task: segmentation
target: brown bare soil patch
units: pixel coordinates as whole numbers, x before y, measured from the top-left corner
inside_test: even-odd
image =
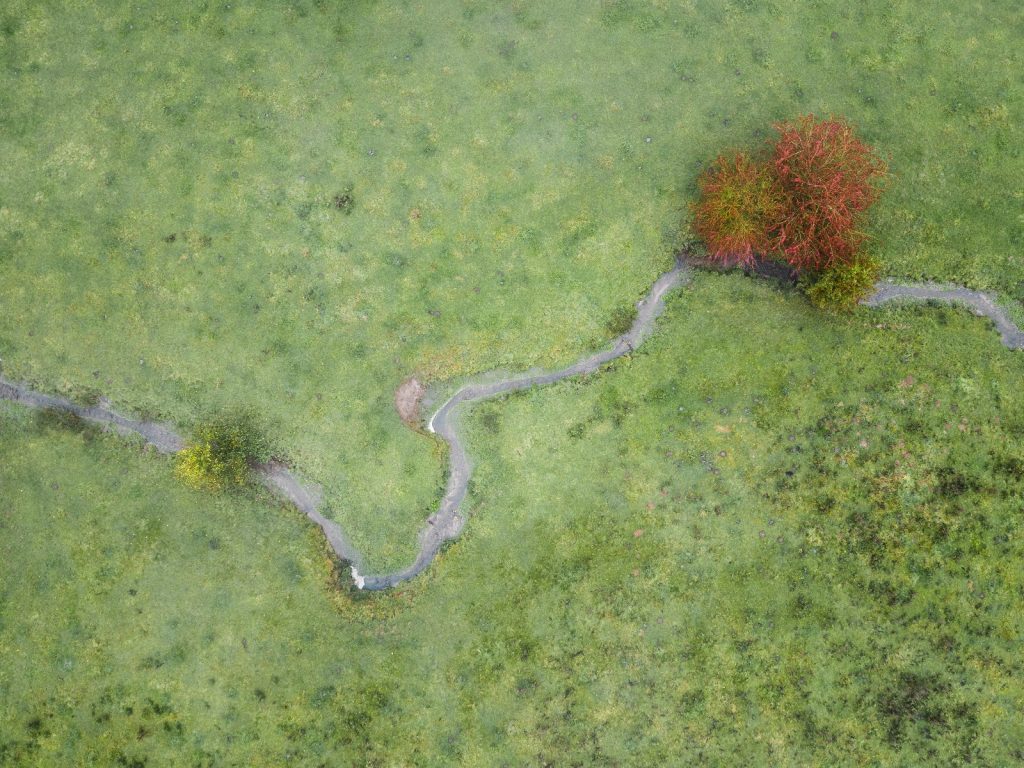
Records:
[[[403,421],[411,428],[420,429],[420,402],[426,392],[426,388],[414,377],[409,377],[396,390],[394,399],[396,410]]]

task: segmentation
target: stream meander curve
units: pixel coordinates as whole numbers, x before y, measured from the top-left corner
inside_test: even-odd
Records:
[[[466,494],[472,467],[454,418],[461,405],[594,372],[606,364],[634,350],[646,338],[663,309],[665,295],[689,277],[691,267],[682,259],[678,259],[672,269],[660,276],[639,304],[631,329],[611,341],[608,347],[560,370],[545,372],[533,372],[462,386],[433,413],[426,428],[446,442],[449,448],[449,468],[445,492],[437,511],[430,515],[418,535],[418,554],[412,563],[396,572],[369,575],[358,572],[364,558],[347,537],[338,523],[320,514],[321,494],[317,486],[303,482],[283,462],[271,461],[254,468],[261,482],[282,498],[293,504],[321,529],[335,555],[349,564],[354,584],[360,589],[383,590],[411,579],[427,568],[445,543],[458,537],[466,521],[459,510]],[[66,399],[42,393],[0,376],[0,398],[34,408],[56,409],[102,425],[121,434],[136,434],[161,453],[171,454],[181,450],[187,442],[170,425],[123,416],[102,399],[96,406],[83,406]],[[1024,333],[988,293],[960,287],[929,284],[903,285],[883,280],[862,304],[873,307],[896,300],[947,302],[964,305],[976,314],[991,319],[1005,347],[1016,350],[1024,349]]]

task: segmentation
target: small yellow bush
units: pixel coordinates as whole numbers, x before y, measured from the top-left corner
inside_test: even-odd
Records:
[[[837,312],[848,312],[853,310],[860,300],[871,294],[881,272],[881,263],[876,259],[867,255],[858,255],[851,262],[835,264],[818,275],[805,290],[812,304],[819,308]]]
[[[204,490],[217,491],[243,485],[250,479],[250,464],[266,459],[269,452],[268,443],[251,414],[243,411],[225,416],[219,416],[200,425],[195,431],[195,440],[177,455],[176,473],[187,485]]]

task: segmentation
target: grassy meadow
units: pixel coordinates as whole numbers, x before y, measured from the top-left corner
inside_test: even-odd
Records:
[[[791,294],[727,277],[703,276],[671,303],[664,327],[642,352],[600,375],[482,405],[467,418],[471,447],[481,458],[471,492],[467,530],[426,575],[392,593],[369,595],[336,589],[336,574],[314,529],[298,513],[255,495],[212,497],[177,484],[168,462],[113,437],[55,429],[20,408],[4,410],[0,483],[15,504],[1,519],[0,760],[12,765],[781,765],[1010,765],[1024,754],[1020,518],[1024,482],[1022,358],[1001,348],[985,323],[950,310],[925,308],[866,313],[822,329],[816,314]],[[733,314],[757,307],[774,332],[752,337]]]
[[[837,3],[441,3],[5,3],[0,40],[0,151],[0,358],[8,375],[59,392],[103,391],[116,404],[184,424],[226,404],[253,405],[275,422],[281,448],[306,476],[326,486],[333,512],[377,567],[393,567],[411,558],[415,530],[437,497],[442,457],[397,421],[388,405],[395,386],[409,373],[440,381],[492,369],[567,362],[601,341],[614,311],[636,300],[671,259],[698,168],[725,147],[758,145],[772,122],[802,112],[846,114],[891,161],[897,180],[872,221],[880,254],[895,277],[951,279],[1017,296],[1024,280],[1022,207],[1021,16],[1015,3],[987,3],[985,13],[952,13],[945,3]]]
[[[217,497],[182,488],[168,461],[112,436],[67,430],[14,406],[0,406],[0,765],[473,765],[1009,765],[1024,760],[1020,499],[1024,493],[1024,357],[1004,350],[988,324],[951,308],[889,308],[836,319],[812,311],[800,295],[736,276],[700,275],[671,302],[648,346],[598,376],[481,405],[465,418],[476,466],[465,533],[424,577],[397,591],[370,597],[343,589],[314,527],[259,491]],[[405,565],[443,486],[444,452],[401,425],[390,399],[406,375],[441,384],[493,370],[561,365],[597,347],[687,239],[687,208],[699,169],[720,150],[763,143],[773,122],[806,112],[846,115],[890,161],[895,179],[870,219],[874,248],[893,278],[955,281],[1024,301],[1023,13],[1009,0],[958,7],[930,0],[634,2],[22,2],[0,7],[0,354],[4,376],[81,399],[105,394],[116,407],[189,426],[225,406],[256,408],[270,424],[278,452],[325,490],[326,504],[376,570]]]

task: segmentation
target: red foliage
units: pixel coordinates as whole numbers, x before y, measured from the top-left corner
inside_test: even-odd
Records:
[[[707,243],[710,258],[725,264],[748,263],[752,261],[756,253],[765,253],[771,245],[773,223],[780,215],[782,208],[780,191],[772,176],[770,167],[754,161],[743,152],[730,156],[720,156],[711,167],[705,170],[697,181],[701,199],[693,206],[695,232]]]
[[[776,179],[784,197],[783,211],[773,228],[771,248],[795,268],[821,270],[831,265],[849,263],[865,237],[856,227],[861,214],[877,200],[887,171],[886,163],[868,146],[855,137],[852,127],[841,119],[816,120],[812,114],[775,126],[780,135],[774,146],[772,165]]]

